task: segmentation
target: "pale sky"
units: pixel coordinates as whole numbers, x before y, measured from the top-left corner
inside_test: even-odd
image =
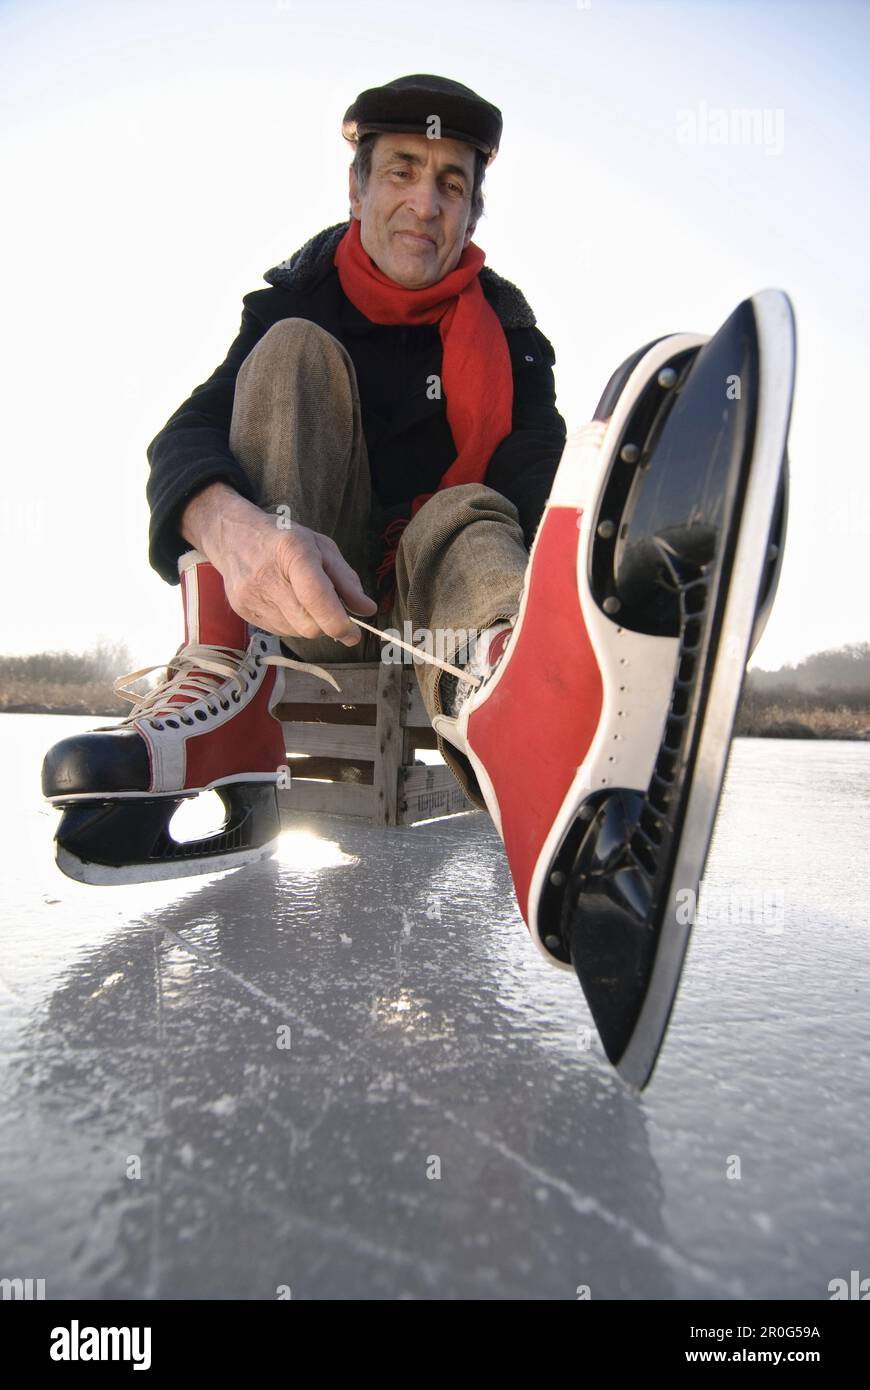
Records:
[[[88,647],[99,638],[126,640],[136,661],[163,663],[181,640],[179,596],[147,567],[146,445],[177,406],[219,365],[238,329],[242,296],[316,231],[347,216],[348,147],[339,133],[342,113],[360,90],[417,70],[450,76],[474,88],[504,112],[504,141],[485,181],[486,211],[475,236],[491,267],[520,286],[555,348],[558,403],[570,431],[586,422],[611,371],[637,346],[668,331],[713,332],[743,297],[770,285],[789,292],[798,322],[798,387],[791,435],[792,503],[786,559],[777,604],[754,663],[773,667],[828,646],[867,639],[870,490],[864,426],[870,298],[866,72],[870,50],[870,6],[864,3],[553,0],[446,0],[436,5],[296,0],[126,0],[122,3],[8,1],[0,6],[0,95],[4,207],[0,289],[5,328],[0,346],[7,483],[0,514],[5,603],[0,651]],[[700,133],[711,133],[716,111],[764,113],[756,142],[686,140],[687,110]]]

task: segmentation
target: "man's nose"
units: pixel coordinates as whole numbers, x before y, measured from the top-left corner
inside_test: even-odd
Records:
[[[408,200],[409,205],[421,222],[426,222],[431,220],[439,214],[441,206],[441,191],[434,175],[428,175],[424,173],[417,181],[412,188]]]

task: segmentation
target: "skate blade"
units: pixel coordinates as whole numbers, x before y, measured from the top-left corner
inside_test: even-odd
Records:
[[[692,922],[683,907],[685,889],[696,894],[705,864],[726,769],[734,721],[751,646],[758,633],[758,612],[773,601],[768,543],[778,515],[784,522],[783,480],[794,377],[794,325],[790,302],[780,291],[766,291],[745,302],[731,319],[747,334],[746,307],[751,306],[758,363],[754,434],[743,442],[740,468],[728,472],[729,502],[721,517],[723,541],[703,581],[710,593],[707,607],[694,614],[683,593],[678,673],[685,673],[684,657],[689,657],[693,676],[676,681],[654,778],[646,789],[612,788],[578,806],[561,850],[550,862],[548,886],[541,898],[542,921],[551,941],[556,920],[564,958],[573,962],[609,1058],[628,1085],[641,1091],[650,1079],[668,1025],[688,945]],[[705,538],[699,533],[689,537],[689,549]]]
[[[187,798],[181,794],[134,800],[95,799],[66,806],[56,836],[56,862],[61,871],[76,881],[93,885],[117,885],[156,881],[224,871],[258,861],[274,853],[281,826],[275,784],[247,782],[222,785],[216,788],[226,810],[224,822],[215,833],[188,841],[174,841],[169,831],[170,819]]]
[[[67,877],[83,884],[94,886],[121,886],[177,879],[237,869],[271,857],[277,851],[278,838],[261,848],[182,861],[120,866],[112,866],[81,860],[58,844],[56,852],[56,865]]]
[[[731,578],[712,665],[709,694],[692,765],[683,818],[683,828],[668,885],[660,933],[660,942],[646,995],[629,1042],[616,1067],[629,1086],[640,1090],[649,1083],[670,1018],[692,929],[679,897],[687,887],[696,895],[703,874],[727,768],[734,723],[756,629],[759,597],[764,591],[769,541],[786,456],[795,374],[795,324],[790,300],[780,291],[767,290],[752,297],[760,364],[759,394],[753,454],[731,568]]]

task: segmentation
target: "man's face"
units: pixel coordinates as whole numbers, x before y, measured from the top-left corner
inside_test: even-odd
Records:
[[[473,147],[465,142],[447,138],[431,139],[421,133],[378,135],[373,145],[371,171],[365,193],[361,195],[352,168],[350,172],[350,200],[353,216],[360,221],[361,242],[366,252],[384,274],[406,288],[417,289],[434,284],[455,268],[474,231],[470,218],[475,156]]]

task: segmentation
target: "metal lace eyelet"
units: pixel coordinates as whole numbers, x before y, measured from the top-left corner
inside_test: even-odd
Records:
[[[257,679],[258,674],[258,670],[251,670],[250,674],[251,676],[251,680],[254,681]]]
[[[193,720],[189,716],[185,715],[180,716],[182,723],[188,726],[193,725]]]
[[[151,727],[159,731],[162,731],[164,727],[163,724],[155,720],[149,720]]]
[[[264,640],[260,640],[260,650],[265,653],[267,651],[268,643]]]
[[[208,706],[209,713],[214,716],[218,715],[218,710],[217,706]]]
[[[167,726],[173,728],[178,728],[179,726],[177,720],[170,718],[165,721]]]
[[[258,655],[255,658],[255,667],[262,667],[262,657]]]
[[[222,710],[229,710],[230,706],[229,701],[221,700],[220,702]]]
[[[196,709],[194,712],[196,718],[201,721],[205,721],[208,717],[205,711],[201,709]]]
[[[241,698],[237,690],[236,691],[231,692],[231,698],[235,703],[239,703]]]

